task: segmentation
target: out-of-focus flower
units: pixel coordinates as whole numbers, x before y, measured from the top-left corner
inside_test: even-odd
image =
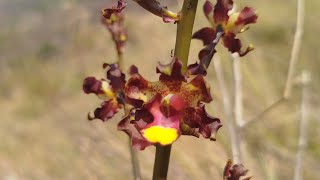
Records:
[[[232,161],[230,160],[229,159],[224,169],[224,180],[240,180],[241,175],[242,176],[246,176],[246,175],[248,171],[242,164],[238,164],[232,165]],[[243,179],[241,180],[247,180],[251,179],[251,177],[247,177]]]
[[[242,45],[240,40],[236,38],[236,34],[241,33],[248,29],[247,24],[255,23],[257,19],[257,15],[254,9],[250,7],[245,7],[239,12],[229,14],[229,13],[233,7],[233,0],[218,0],[214,7],[211,2],[207,0],[203,7],[204,13],[207,18],[213,27],[205,27],[194,33],[193,38],[202,40],[205,45],[209,45],[215,40],[218,33],[222,33],[222,39],[225,47],[232,53],[238,52],[241,57],[245,55],[253,49],[253,45],[249,45],[243,52],[241,49]]]
[[[155,0],[132,0],[137,3],[142,7],[153,14],[162,18],[164,22],[168,23],[169,22],[177,22],[179,19],[180,18],[178,13],[175,13],[169,10],[168,9],[167,7],[163,6],[161,6],[159,2]],[[105,18],[109,19],[112,13],[116,12],[120,12],[125,8],[126,4],[123,0],[118,0],[118,4],[117,7],[109,8],[102,11]]]
[[[97,95],[100,99],[104,100],[104,101],[99,108],[95,109],[94,116],[88,115],[88,120],[99,119],[103,121],[106,121],[113,117],[125,103],[125,99],[123,95],[122,90],[125,85],[125,76],[120,70],[117,64],[103,64],[103,68],[108,70],[106,76],[108,80],[104,79],[99,80],[94,77],[89,77],[85,78],[83,85],[83,91],[87,94],[93,93]]]
[[[109,16],[103,16],[101,19],[102,24],[104,24],[111,34],[112,36],[112,38],[116,46],[116,48],[118,55],[119,55],[123,54],[125,45],[126,41],[127,43],[128,36],[126,28],[124,26],[124,16],[123,14],[116,11],[113,12],[110,10],[112,12],[110,15],[110,12],[106,13]]]
[[[91,77],[85,79],[83,88],[86,93],[94,93],[105,100],[101,107],[95,110],[94,116],[89,119],[97,118],[105,121],[110,118],[124,105],[130,105],[131,109],[118,124],[118,129],[127,133],[131,138],[133,147],[137,149],[143,149],[148,146],[154,144],[167,145],[171,144],[178,139],[180,135],[191,135],[197,137],[202,136],[211,140],[215,140],[215,134],[221,126],[220,119],[211,117],[206,113],[204,103],[208,103],[213,100],[210,94],[210,89],[203,76],[199,75],[191,77],[186,76],[181,73],[182,64],[178,59],[174,58],[171,63],[165,65],[159,64],[156,71],[160,74],[159,81],[153,82],[149,82],[140,75],[137,68],[133,66],[130,70],[130,78],[126,83],[123,73],[114,65],[108,65],[107,78],[110,82],[109,83],[105,80],[97,80]]]
[[[116,13],[120,13],[126,6],[127,4],[126,2],[122,0],[118,0],[117,5],[116,7],[109,8],[102,10],[102,14],[106,19],[110,19],[112,14]]]

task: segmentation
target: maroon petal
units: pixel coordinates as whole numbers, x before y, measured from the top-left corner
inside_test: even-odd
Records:
[[[207,75],[207,71],[206,71],[213,57],[216,52],[215,48],[216,44],[217,43],[212,43],[208,45],[199,52],[198,57],[200,59],[200,63],[198,64],[199,63],[192,64],[188,66],[188,70],[189,74],[194,75],[201,75],[205,76]]]
[[[104,92],[101,89],[102,82],[99,80],[98,80],[94,77],[88,77],[84,79],[83,86],[83,91],[87,94],[93,93],[96,94],[101,94]]]
[[[159,78],[160,81],[186,81],[186,77],[182,74],[181,70],[182,66],[182,64],[180,60],[176,58],[173,58],[171,62],[168,64],[161,64],[159,63],[157,67],[156,72],[161,74]]]
[[[208,115],[206,112],[203,104],[199,104],[199,106],[194,108],[189,108],[185,109],[184,114],[183,122],[184,122],[186,128],[182,128],[181,130],[182,134],[187,135],[192,135],[198,137],[200,133],[204,138],[210,138],[210,140],[215,140],[215,135],[220,127],[222,127],[222,126],[219,119],[218,118],[214,118]],[[192,131],[190,130],[195,129]]]
[[[88,114],[88,120],[101,119],[99,120],[106,121],[113,117],[119,110],[120,106],[117,101],[113,100],[105,101],[101,104],[101,107],[96,109],[94,112],[94,116],[90,116],[92,115]]]
[[[131,123],[130,122],[130,116],[132,115],[128,115],[128,116],[121,120],[118,125],[118,130],[124,131],[124,132],[128,134],[131,139],[131,144],[133,148],[139,150],[143,150],[147,147],[151,145],[153,145],[145,139],[140,133],[137,129],[135,125]]]
[[[253,50],[253,47],[249,46],[247,47],[245,51],[242,51],[241,49],[242,45],[240,40],[236,38],[235,39],[235,34],[231,33],[228,33],[223,36],[223,42],[225,47],[232,53],[238,52],[241,57],[245,55],[249,52]]]
[[[205,27],[194,33],[192,37],[193,39],[197,39],[202,40],[204,45],[207,45],[211,43],[215,38],[216,37],[216,33],[214,29],[213,28]]]
[[[125,74],[120,71],[118,64],[110,64],[104,63],[103,66],[103,68],[108,68],[107,71],[107,79],[110,80],[110,84],[114,91],[116,91],[123,90],[125,86],[126,81],[125,80]]]
[[[210,22],[213,18],[213,9],[214,9],[213,5],[210,1],[206,0],[205,4],[204,2],[203,10],[205,15]]]
[[[141,108],[142,104],[147,101],[147,97],[144,92],[149,89],[149,82],[142,77],[138,72],[138,69],[132,67],[131,70],[131,77],[128,81],[125,87],[124,92],[127,97],[127,102],[137,108]]]
[[[132,65],[129,69],[129,73],[131,76],[135,74],[139,74],[138,68],[136,66]]]
[[[217,2],[214,8],[214,22],[217,24],[222,24],[222,23],[226,24],[229,18],[228,12],[233,8],[233,0],[217,0]]]
[[[230,160],[229,159],[224,169],[224,180],[240,180],[240,177],[246,175],[248,171],[242,164],[236,164],[232,166],[232,161]],[[247,180],[251,179],[251,177],[247,177],[242,180]]]
[[[258,17],[255,10],[253,8],[249,7],[245,7],[240,13],[237,20],[236,19],[235,25],[245,25],[253,23],[256,23]]]
[[[102,9],[102,14],[105,18],[110,19],[112,14],[115,13],[119,13],[126,7],[127,3],[122,0],[118,0],[117,7],[108,8],[103,10]]]

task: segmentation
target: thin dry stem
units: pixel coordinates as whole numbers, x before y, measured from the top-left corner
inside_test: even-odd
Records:
[[[136,153],[132,147],[131,143],[131,139],[129,138],[127,139],[129,140],[128,147],[130,151],[131,160],[133,176],[134,176],[134,180],[142,180],[140,169],[138,157],[137,153]],[[125,65],[123,55],[122,53],[119,53],[117,54],[118,60],[117,62],[119,67],[123,72],[125,69]],[[125,111],[126,113],[127,108],[128,107],[124,107]]]
[[[300,131],[298,149],[296,156],[296,161],[294,175],[294,180],[302,180],[303,178],[302,172],[303,168],[303,155],[307,145],[307,128],[309,112],[308,111],[309,90],[310,76],[308,72],[304,71],[302,75],[303,92],[301,106],[301,111],[300,126]]]
[[[228,119],[227,124],[230,138],[233,161],[238,164],[241,160],[240,146],[238,133],[237,132],[238,128],[236,127],[234,122],[233,119],[232,107],[230,95],[227,88],[224,77],[221,64],[221,61],[217,54],[215,54],[214,65],[218,82],[218,84],[222,94],[224,111],[226,115],[227,121]]]
[[[242,99],[243,101],[242,84],[242,77],[241,72],[239,55],[236,53],[235,53],[232,55],[233,59],[233,67],[234,85],[234,116],[237,126],[240,126],[242,123],[243,125],[243,104]]]
[[[283,97],[282,97],[276,101],[268,107],[262,112],[260,113],[250,120],[246,121],[245,120],[243,124],[239,125],[243,128],[250,124],[254,122],[256,122],[267,113],[271,111],[283,103],[290,97],[293,83],[293,78],[295,71],[295,66],[296,66],[300,50],[302,39],[304,23],[304,0],[297,0],[297,19],[296,28],[293,45],[291,53],[289,67],[286,84],[284,91]]]
[[[297,16],[296,31],[295,33],[293,45],[291,53],[289,68],[288,73],[286,84],[284,92],[284,98],[289,98],[291,94],[292,85],[293,77],[295,72],[295,68],[298,58],[300,50],[303,32],[304,20],[304,0],[297,0]]]

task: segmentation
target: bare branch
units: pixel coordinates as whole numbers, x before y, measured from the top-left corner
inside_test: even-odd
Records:
[[[251,119],[246,121],[242,121],[242,123],[238,125],[242,128],[245,128],[257,121],[261,119],[262,117],[270,112],[281,104],[285,102],[286,102],[287,99],[283,98],[280,98],[280,99],[276,101],[272,104],[269,106],[264,110],[257,115],[252,118]]]
[[[309,88],[310,76],[308,72],[304,71],[302,75],[303,92],[301,106],[300,131],[299,140],[298,150],[296,156],[296,164],[294,174],[294,180],[302,180],[303,178],[302,174],[303,162],[303,156],[305,149],[307,145],[307,128],[308,118],[309,112],[308,112]]]
[[[234,116],[237,126],[239,126],[244,123],[243,120],[243,104],[242,99],[243,101],[242,84],[242,78],[240,66],[240,61],[238,53],[234,53],[233,55],[232,53],[233,61],[233,67],[234,85]]]
[[[221,61],[217,53],[214,58],[214,65],[219,86],[220,89],[222,94],[224,111],[226,115],[227,120],[227,124],[229,131],[233,160],[236,164],[241,162],[241,157],[240,146],[239,137],[237,131],[238,128],[236,127],[234,122],[233,119],[231,100],[230,95],[227,88],[224,77],[221,65]]]
[[[297,62],[299,54],[302,38],[303,33],[304,19],[304,0],[297,0],[297,18],[296,31],[295,33],[293,45],[291,53],[289,68],[288,73],[286,84],[284,92],[284,98],[289,98],[291,94],[292,82],[294,74],[295,66]]]
[[[262,117],[267,113],[271,111],[283,103],[290,97],[291,93],[291,88],[292,88],[294,72],[300,50],[301,42],[303,33],[304,19],[304,0],[297,0],[297,18],[296,31],[295,33],[293,45],[290,58],[290,62],[289,67],[286,84],[284,91],[283,97],[276,101],[263,111],[256,116],[250,120],[246,121],[242,121],[245,122],[239,126],[243,128],[252,123],[255,122]]]

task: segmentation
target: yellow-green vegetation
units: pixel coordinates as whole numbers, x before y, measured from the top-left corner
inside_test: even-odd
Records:
[[[82,81],[87,75],[104,76],[101,72],[102,62],[116,62],[116,52],[108,32],[100,23],[100,11],[110,0],[84,1],[78,0],[70,1],[43,1],[1,0],[0,5],[0,99],[0,179],[127,179],[131,172],[130,156],[128,148],[127,136],[115,129],[117,123],[121,118],[121,114],[106,124],[99,121],[87,122],[86,117],[88,111],[95,108],[100,101],[82,93]],[[244,4],[257,8],[259,15],[258,23],[252,26],[250,30],[241,36],[245,43],[253,43],[256,49],[240,60],[243,75],[244,109],[244,119],[250,119],[282,96],[287,74],[296,21],[296,1],[271,1],[237,1],[239,9]],[[301,94],[301,84],[295,83],[291,99],[269,113],[246,129],[243,133],[243,161],[255,179],[292,179],[298,142]],[[159,60],[164,63],[170,61],[170,51],[174,48],[176,28],[174,24],[164,24],[160,18],[148,14],[134,3],[129,2],[128,14],[126,23],[129,30],[129,40],[124,57],[127,69],[132,63],[136,65],[144,76],[152,80],[156,80],[155,66]],[[317,179],[320,162],[320,115],[319,110],[320,70],[319,36],[320,30],[320,0],[308,0],[306,4],[305,29],[301,52],[296,69],[296,78],[300,75],[302,69],[310,71],[312,76],[310,110],[308,133],[309,140],[304,160],[304,175],[307,180]],[[172,146],[171,161],[168,178],[177,180],[200,179],[219,179],[222,175],[223,168],[231,153],[227,127],[223,126],[218,133],[216,142],[209,142],[205,139],[197,140],[192,137],[183,137]],[[223,114],[222,100],[212,63],[208,70],[208,77],[215,100],[206,108],[210,113],[219,117],[225,126],[227,120]],[[154,148],[139,152],[142,175],[149,180],[152,175]],[[232,80],[232,64],[227,51],[220,44],[218,48],[229,89],[233,89]],[[199,1],[194,31],[209,25],[202,12],[203,1]],[[189,58],[191,62],[196,61],[198,52],[202,47],[201,41],[192,41]]]

